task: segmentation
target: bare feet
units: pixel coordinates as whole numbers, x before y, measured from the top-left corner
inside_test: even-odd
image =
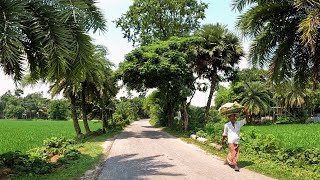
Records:
[[[234,170],[239,172],[239,168],[236,164],[234,167]]]

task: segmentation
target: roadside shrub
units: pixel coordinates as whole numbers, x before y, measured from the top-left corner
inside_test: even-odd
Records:
[[[221,114],[219,111],[213,108],[210,108],[209,112],[208,117],[209,122],[222,122],[220,121],[226,122],[227,120],[226,116],[222,115]]]
[[[201,130],[199,131],[195,134],[199,137],[206,137],[208,135],[205,131]]]
[[[155,122],[154,124],[158,126],[163,125],[164,125],[164,122],[162,125],[161,118],[162,114],[163,116],[163,110],[161,107],[161,101],[160,94],[158,90],[156,90],[151,93],[151,94],[147,96],[143,105],[143,108],[146,113],[151,119],[151,121]]]
[[[276,124],[288,124],[301,123],[305,123],[306,119],[305,117],[297,117],[293,118],[295,117],[283,116],[281,116],[277,118]]]
[[[274,137],[273,135],[269,134],[259,134],[255,132],[255,129],[248,134],[241,134],[241,138],[245,147],[246,147],[246,150],[252,150],[256,152],[271,153],[277,152],[275,151],[279,149],[280,149],[280,140]]]
[[[206,124],[204,128],[205,132],[210,135],[214,135],[216,130],[215,124],[211,122],[210,122]]]
[[[44,140],[43,147],[33,149],[27,152],[32,156],[34,157],[38,157],[44,160],[49,161],[52,157],[57,155],[58,156],[58,160],[62,158],[63,158],[64,162],[69,163],[66,161],[71,160],[75,160],[80,158],[80,152],[76,149],[74,148],[75,142],[76,141],[64,138],[62,138],[53,137],[46,140]],[[60,165],[62,160],[60,161]]]
[[[45,174],[49,173],[54,170],[54,165],[42,159],[42,158],[30,156],[29,154],[25,154],[18,151],[14,151],[16,152],[8,152],[0,155],[0,163],[2,167],[9,168],[15,172],[16,173],[23,172],[21,173],[26,173]]]
[[[72,146],[76,143],[74,141],[64,138],[58,138],[54,137],[44,141],[44,146],[39,148],[32,149],[26,153],[23,153],[18,151],[12,152],[8,152],[0,155],[0,168],[8,168],[14,172],[12,173],[27,173],[42,174],[46,174],[51,172],[59,165],[67,164],[71,161],[76,160],[80,158],[80,152]],[[56,159],[53,163],[50,158],[54,158],[56,156]]]
[[[204,126],[204,115],[205,109],[202,107],[190,106],[188,110],[189,118],[189,127],[190,131],[192,131],[196,132],[199,128],[203,128]]]

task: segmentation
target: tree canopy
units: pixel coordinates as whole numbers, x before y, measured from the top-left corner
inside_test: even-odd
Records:
[[[195,57],[194,50],[193,52],[194,46],[201,42],[201,38],[197,37],[187,37],[183,38],[173,37],[166,41],[158,41],[147,46],[143,46],[134,50],[126,55],[124,62],[120,64],[119,73],[121,78],[126,85],[133,89],[142,90],[148,88],[158,88],[163,99],[164,103],[164,110],[167,115],[168,125],[172,125],[174,109],[176,109],[177,104],[182,101],[182,99],[187,97],[188,92],[194,90],[194,83],[195,79],[191,67],[191,62]]]
[[[126,38],[134,44],[139,43],[137,44],[145,45],[155,40],[155,39],[166,40],[173,36],[188,36],[192,32],[196,30],[200,27],[200,20],[205,18],[205,10],[208,6],[207,4],[193,0],[150,0],[146,2],[145,0],[134,0],[133,5],[130,6],[128,11],[115,21],[117,26],[121,28],[123,32],[124,38]]]

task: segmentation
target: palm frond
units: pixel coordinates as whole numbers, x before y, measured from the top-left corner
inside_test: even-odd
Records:
[[[243,11],[244,8],[249,5],[253,4],[257,2],[257,0],[233,0],[231,6],[233,10],[238,10],[239,12]]]
[[[318,33],[320,22],[320,7],[319,9],[315,9],[308,14],[307,18],[304,19],[299,25],[299,27],[298,32],[302,34],[301,37],[302,43],[311,48],[311,49],[314,53],[316,46],[316,42],[318,38]]]
[[[14,75],[14,79],[17,80],[21,79],[23,70],[22,67],[22,61],[26,58],[22,55],[24,54],[22,41],[23,37],[19,32],[23,28],[20,22],[20,18],[22,18],[21,12],[23,11],[24,5],[21,1],[14,2],[16,1],[10,1],[2,0],[0,2],[1,4],[0,15],[1,13],[0,20],[0,67],[2,67],[5,73],[9,75]]]

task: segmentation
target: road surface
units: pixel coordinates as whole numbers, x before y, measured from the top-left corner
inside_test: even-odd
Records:
[[[108,158],[104,163],[102,170],[98,178],[100,180],[137,180],[141,179],[164,180],[168,179],[177,180],[251,180],[266,180],[273,179],[263,175],[241,168],[240,172],[236,172],[227,165],[223,165],[223,161],[217,157],[210,155],[197,147],[186,143],[162,131],[158,128],[155,128],[150,125],[148,120],[141,120],[135,122],[126,128],[115,140],[109,152]]]

